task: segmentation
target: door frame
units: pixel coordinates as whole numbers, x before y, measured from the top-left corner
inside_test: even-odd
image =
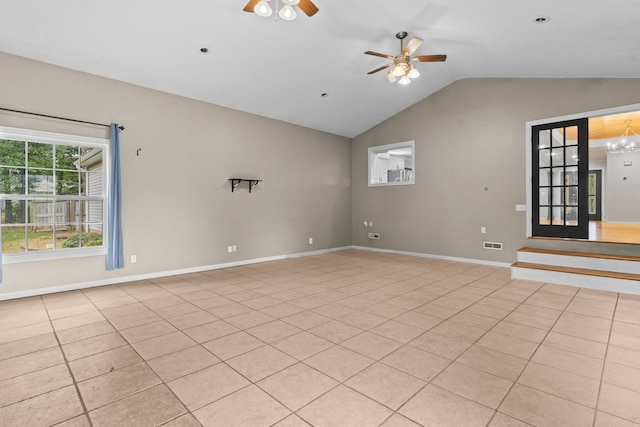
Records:
[[[596,175],[596,208],[597,214],[589,214],[589,221],[603,221],[603,196],[602,192],[603,188],[602,182],[603,174],[603,169],[593,169],[589,168],[588,174],[591,175],[592,173]],[[592,219],[592,215],[593,216],[598,217]]]
[[[526,164],[525,168],[526,198],[526,237],[531,239],[532,235],[532,207],[531,203],[532,199],[532,148],[531,139],[533,126],[542,125],[547,123],[567,121],[582,118],[588,118],[622,113],[640,110],[640,103],[610,108],[583,112],[562,116],[552,117],[525,122],[525,142]],[[519,210],[517,204],[515,210]]]
[[[562,211],[561,224],[556,224],[552,221],[548,224],[540,224],[538,219],[539,209],[536,213],[536,208],[540,208],[538,175],[543,167],[538,164],[539,156],[532,156],[532,205],[532,226],[536,236],[547,237],[585,239],[589,238],[588,189],[588,141],[589,118],[585,117],[581,118],[567,121],[548,123],[533,127],[538,133],[534,132],[532,136],[532,149],[538,150],[539,144],[539,133],[544,130],[549,132],[549,146],[544,149],[548,153],[549,159],[548,172],[548,193],[549,199],[545,204],[549,210],[549,217],[553,219],[551,195],[551,190],[562,189],[560,199],[553,204],[561,207]],[[567,144],[566,134],[561,132],[562,142],[559,146],[552,144],[554,129],[576,128],[577,133],[575,143]],[[576,224],[572,225],[566,225],[565,209],[577,209]],[[567,147],[575,149],[581,161],[571,162],[565,158]],[[567,188],[573,188],[577,190],[577,195],[576,205],[569,205],[568,198]],[[562,172],[558,177],[561,183],[552,183],[551,170],[557,170],[559,165]],[[562,150],[562,162],[558,165],[551,154],[552,150]],[[576,169],[575,184],[568,183],[569,175],[566,169]]]

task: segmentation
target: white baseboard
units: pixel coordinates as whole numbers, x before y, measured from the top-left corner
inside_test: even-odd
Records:
[[[149,279],[172,276],[233,267],[278,260],[324,254],[354,248],[351,246],[342,247],[299,253],[280,255],[239,261],[219,264],[172,270],[136,275],[86,282],[42,288],[37,289],[0,294],[0,301],[48,294],[53,293],[71,291],[96,287]]]
[[[497,262],[484,260],[472,259],[429,254],[413,252],[392,250],[358,246],[354,246],[351,248],[379,252],[388,253],[435,259],[445,260],[450,261],[484,265],[497,267],[508,268],[512,265],[509,263]]]
[[[621,259],[604,258],[568,255],[562,254],[519,251],[517,257],[518,261],[527,263],[566,267],[581,269],[585,269],[623,273],[632,274],[640,274],[640,262],[636,261]]]
[[[437,255],[366,247],[358,246],[347,246],[314,251],[281,255],[217,264],[165,271],[100,280],[63,285],[37,289],[0,294],[0,301],[48,294],[53,293],[71,291],[116,284],[172,276],[233,267],[278,260],[317,255],[351,249],[355,249],[437,259],[507,268],[511,267],[509,263],[505,263],[489,261]]]
[[[548,283],[552,283],[613,292],[640,295],[640,286],[637,281],[613,278],[605,277],[576,274],[562,272],[513,267],[511,272],[513,279],[518,279]]]

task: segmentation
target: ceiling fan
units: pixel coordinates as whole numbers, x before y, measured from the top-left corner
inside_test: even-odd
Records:
[[[285,20],[293,20],[298,16],[293,6],[297,6],[303,12],[310,17],[316,14],[319,10],[315,4],[310,0],[275,0],[275,10],[278,16]],[[272,0],[249,0],[243,10],[246,12],[255,13],[260,16],[264,17],[268,17],[272,15],[273,11],[269,3]],[[279,1],[283,2],[283,6],[279,9]]]
[[[405,47],[403,40],[407,37],[408,33],[403,31],[396,34],[396,38],[400,40],[400,53],[395,56],[369,51],[363,52],[366,54],[390,59],[394,61],[369,72],[366,74],[373,74],[385,69],[392,67],[387,74],[386,79],[390,82],[397,82],[401,85],[408,85],[414,79],[420,76],[420,75],[413,62],[442,62],[446,60],[447,55],[423,55],[410,57],[418,48],[422,44],[423,40],[417,37],[412,38]]]

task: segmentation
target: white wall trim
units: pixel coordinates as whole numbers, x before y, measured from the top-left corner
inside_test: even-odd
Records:
[[[529,121],[527,123],[530,127],[536,125],[560,121],[565,121],[587,117],[596,117],[616,114],[640,110],[640,103],[636,104],[633,104],[622,106],[589,111],[580,113],[576,113],[567,115]]]
[[[86,282],[42,288],[37,289],[0,294],[0,301],[28,297],[43,295],[53,293],[78,290],[102,286],[163,277],[186,274],[253,264],[284,259],[303,257],[324,254],[353,248],[350,246],[342,247],[299,253],[280,255],[218,264],[173,270],[136,275]]]
[[[640,295],[640,288],[637,281],[613,278],[552,271],[513,267],[511,273],[512,279],[517,279],[547,283],[552,283],[577,287],[630,294]]]
[[[359,246],[346,246],[314,251],[274,256],[196,267],[120,277],[116,278],[70,284],[37,289],[0,294],[0,301],[21,298],[30,297],[54,293],[78,290],[96,287],[157,278],[172,276],[233,267],[278,260],[318,255],[351,249],[355,249],[420,257],[483,265],[506,268],[510,267],[509,263],[454,257],[386,249],[381,249]]]
[[[404,251],[399,251],[387,249],[383,249],[360,246],[353,246],[354,249],[366,250],[370,251],[388,253],[420,257],[467,263],[491,266],[505,268],[510,268],[512,264],[508,263],[498,262],[484,260],[463,258],[437,255]]]
[[[556,122],[572,120],[582,118],[588,118],[623,113],[640,110],[640,104],[627,105],[567,115],[529,121],[525,122],[526,165],[525,169],[527,206],[526,217],[526,237],[532,237],[532,213],[531,208],[532,184],[531,179],[532,175],[531,164],[532,149],[531,144],[531,133],[532,127],[537,125]]]

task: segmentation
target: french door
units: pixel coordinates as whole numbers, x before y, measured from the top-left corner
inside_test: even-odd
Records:
[[[588,185],[588,118],[532,126],[532,231],[534,236],[587,239],[589,234]]]

